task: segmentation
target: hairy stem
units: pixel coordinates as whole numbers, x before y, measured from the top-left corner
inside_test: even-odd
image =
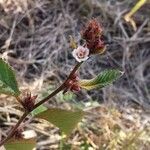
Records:
[[[78,62],[71,72],[68,77],[66,81],[77,71],[83,62],[80,62],[79,64]]]
[[[56,90],[49,95],[39,102],[33,107],[32,112],[35,108],[39,107],[39,106],[47,101],[55,95],[61,91],[65,88],[65,83],[66,83],[68,79],[70,79],[71,76],[78,70],[82,63],[82,62],[78,63],[77,64],[73,69],[67,78],[64,82],[64,83],[59,86]]]
[[[29,112],[24,112],[24,113],[17,123],[14,127],[12,130],[11,128],[11,130],[6,138],[1,141],[0,142],[0,147],[5,143],[12,137],[13,137],[13,136],[15,132],[19,126],[24,120],[28,114],[41,105],[47,101],[61,91],[65,88],[65,84],[72,75],[78,70],[82,63],[82,62],[78,63],[76,65],[68,76],[66,80],[55,90],[49,95],[36,104],[30,112],[28,111]]]
[[[0,146],[1,146],[5,143],[12,137],[19,126],[24,120],[29,113],[27,112],[25,112],[19,120],[15,126],[9,133],[7,137],[0,142]]]
[[[35,105],[34,106],[32,111],[47,101],[51,98],[62,90],[64,89],[64,83],[53,92],[49,95],[40,101]]]

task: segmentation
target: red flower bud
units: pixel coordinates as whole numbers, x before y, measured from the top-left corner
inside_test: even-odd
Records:
[[[27,96],[23,99],[22,104],[26,110],[31,111],[33,108],[35,104],[35,100],[37,97],[37,95],[31,97],[31,93],[27,93]]]
[[[75,92],[79,92],[81,88],[80,87],[77,83],[75,83],[71,86],[70,90],[74,92],[75,90]]]
[[[100,54],[104,52],[105,51],[105,47],[106,47],[104,43],[101,39],[96,39],[93,43],[91,42],[87,43],[87,47],[91,50],[90,53],[91,54]]]
[[[101,26],[96,19],[94,19],[90,20],[87,24],[87,25],[83,31],[81,31],[81,34],[84,40],[85,39],[87,41],[92,41],[96,39],[97,38],[102,35],[102,27]]]
[[[102,28],[101,26],[96,19],[94,19],[90,21],[89,22],[85,28],[81,33],[83,39],[85,39],[86,43],[85,43],[87,47],[90,51],[90,54],[102,54],[105,50],[105,46],[104,42],[101,38],[102,34]]]
[[[66,83],[66,87],[70,87],[73,83],[73,80],[69,79]]]
[[[65,84],[65,90],[64,88],[63,94],[64,94],[69,90],[75,92],[76,90],[76,92],[80,91],[80,86],[78,84],[78,75],[79,74],[75,73],[70,77],[71,78],[67,80]]]

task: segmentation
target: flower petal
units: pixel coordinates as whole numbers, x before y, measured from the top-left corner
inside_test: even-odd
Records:
[[[75,59],[79,62],[87,60],[89,57],[88,58],[89,54],[89,49],[87,47],[79,46],[78,47],[78,48],[73,50],[72,54]]]

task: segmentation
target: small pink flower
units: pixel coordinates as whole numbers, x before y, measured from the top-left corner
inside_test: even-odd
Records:
[[[79,62],[81,62],[87,60],[89,57],[89,49],[85,47],[81,46],[78,46],[77,48],[73,50],[72,54],[75,59]]]

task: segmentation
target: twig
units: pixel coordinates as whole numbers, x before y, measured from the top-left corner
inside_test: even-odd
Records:
[[[13,137],[13,136],[15,132],[19,126],[24,120],[28,114],[41,105],[47,101],[55,95],[65,88],[65,84],[70,78],[79,68],[82,63],[81,61],[80,63],[76,63],[78,64],[76,65],[68,76],[66,80],[54,91],[49,95],[36,104],[31,111],[25,111],[24,113],[17,123],[14,127],[9,133],[7,137],[0,142],[0,147],[5,143],[12,137]]]
[[[68,79],[70,79],[73,74],[77,71],[83,62],[79,62],[81,63],[77,63],[77,64],[73,69],[66,80],[65,80],[63,84],[59,86],[56,90],[49,95],[39,102],[33,107],[33,110],[38,107],[42,104],[44,103],[49,99],[58,93],[65,88],[65,83],[66,83]]]
[[[19,126],[24,120],[29,113],[30,112],[25,112],[22,116],[17,123],[13,129],[12,127],[12,129],[9,133],[7,137],[0,142],[0,147],[10,139],[14,134],[16,130]]]

